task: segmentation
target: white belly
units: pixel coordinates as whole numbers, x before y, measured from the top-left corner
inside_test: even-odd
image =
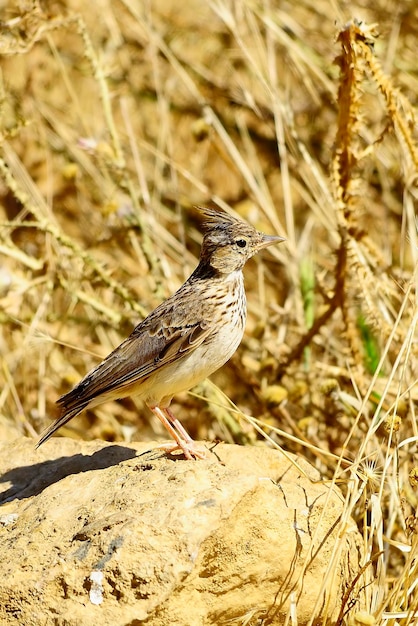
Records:
[[[191,353],[164,367],[152,376],[152,384],[140,394],[150,406],[156,405],[167,406],[175,394],[189,389],[196,385],[227,362],[235,352],[241,342],[245,327],[246,307],[245,294],[242,289],[238,307],[236,301],[237,293],[232,293],[223,304],[227,313],[223,318],[223,322],[216,332],[216,337],[209,337]],[[226,306],[231,300],[231,307]]]

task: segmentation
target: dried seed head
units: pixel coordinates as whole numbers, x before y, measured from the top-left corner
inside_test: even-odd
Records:
[[[340,390],[340,386],[336,378],[329,378],[321,381],[320,386],[320,391],[325,395],[334,397],[338,397]]]
[[[371,493],[376,492],[380,487],[382,475],[382,469],[378,465],[377,461],[373,459],[367,459],[359,464],[357,473],[361,480],[365,481],[367,489]]]
[[[409,482],[412,488],[416,489],[418,486],[418,466],[415,466],[409,473]]]
[[[394,432],[396,432],[395,433],[399,431],[402,423],[402,418],[396,414],[392,415],[388,415],[384,421],[384,428],[387,433]]]

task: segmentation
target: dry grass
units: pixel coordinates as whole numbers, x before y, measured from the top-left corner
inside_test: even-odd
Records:
[[[235,211],[266,232],[284,234],[289,241],[246,267],[249,319],[245,341],[230,363],[194,393],[177,398],[175,409],[194,437],[279,446],[307,457],[327,480],[338,482],[346,496],[342,532],[352,515],[364,537],[365,565],[347,592],[338,624],[412,625],[418,621],[417,404],[418,395],[417,292],[418,274],[416,212],[418,160],[415,116],[418,90],[416,68],[417,17],[413,2],[374,3],[373,11],[328,0],[284,5],[246,0],[178,3],[116,1],[87,4],[74,2],[49,4],[47,13],[38,2],[9,3],[2,15],[1,133],[0,284],[0,432],[33,435],[55,416],[54,401],[128,333],[134,324],[181,284],[195,265],[200,235],[192,205],[213,203]],[[166,437],[145,411],[129,400],[103,406],[76,419],[61,434],[116,439]],[[358,612],[355,590],[367,584],[368,611]],[[379,39],[371,26],[353,21],[355,17],[378,23]]]

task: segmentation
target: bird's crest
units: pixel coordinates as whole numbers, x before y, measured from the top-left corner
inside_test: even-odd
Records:
[[[206,231],[213,229],[216,226],[224,226],[229,225],[246,224],[240,219],[232,216],[223,210],[217,209],[213,209],[205,207],[200,206],[196,206],[196,208],[199,212],[205,219],[202,225],[203,230]]]

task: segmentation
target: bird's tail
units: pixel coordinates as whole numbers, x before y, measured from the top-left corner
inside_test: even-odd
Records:
[[[40,446],[53,435],[53,433],[65,424],[71,419],[82,411],[90,403],[87,401],[80,405],[80,404],[68,410],[64,406],[63,410],[62,415],[57,419],[49,426],[45,429],[36,445],[36,450]],[[58,402],[60,404],[61,397]]]

